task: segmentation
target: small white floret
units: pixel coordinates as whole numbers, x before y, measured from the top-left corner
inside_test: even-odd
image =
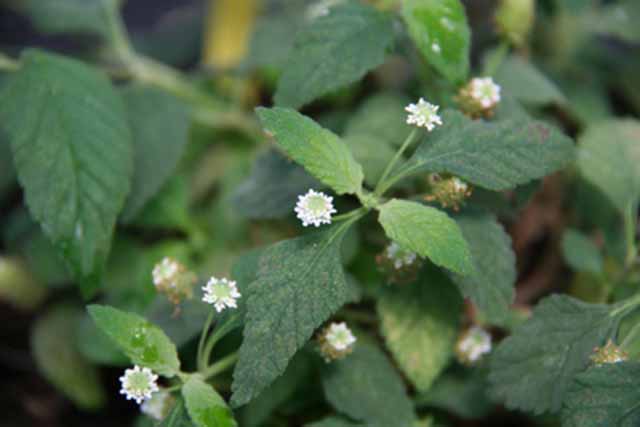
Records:
[[[400,269],[405,266],[409,266],[413,264],[417,258],[416,254],[410,251],[406,250],[402,248],[396,243],[392,241],[387,247],[385,251],[387,258],[392,261],[395,269]]]
[[[212,277],[202,289],[204,292],[203,301],[214,305],[217,312],[220,312],[226,308],[236,308],[237,304],[236,300],[242,296],[238,291],[236,286],[236,282],[225,278],[219,279]]]
[[[475,78],[471,80],[470,87],[470,94],[473,99],[486,109],[492,108],[500,102],[501,96],[501,87],[495,83],[491,77],[486,77],[484,78]]]
[[[464,359],[472,363],[477,361],[485,354],[490,353],[492,346],[490,334],[480,327],[474,326],[466,332],[466,333],[460,340],[457,347],[458,353],[463,356]]]
[[[339,323],[332,323],[328,329],[325,337],[328,344],[338,351],[342,351],[346,350],[356,342],[356,338],[353,334],[351,330],[346,326],[346,323],[343,322]]]
[[[437,114],[439,106],[427,102],[422,98],[420,98],[417,104],[409,104],[405,109],[409,114],[406,119],[407,124],[412,124],[421,127],[425,127],[428,131],[432,131],[437,125],[442,125],[441,117]]]
[[[155,265],[152,271],[153,282],[155,286],[161,286],[167,282],[174,281],[176,274],[180,271],[180,266],[178,262],[167,257],[164,257],[162,261]]]
[[[333,198],[321,192],[317,192],[311,189],[304,195],[298,196],[298,201],[294,210],[304,226],[315,225],[313,226],[318,227],[322,224],[331,224],[331,215],[337,212],[333,205]]]
[[[158,421],[162,421],[168,412],[173,400],[171,394],[165,391],[160,391],[155,393],[141,404],[140,409],[142,413]]]
[[[142,368],[136,364],[133,369],[126,369],[124,375],[120,377],[121,387],[120,393],[125,395],[128,400],[134,400],[139,404],[148,399],[151,398],[152,394],[159,390],[157,383],[158,375],[154,374],[149,368]]]

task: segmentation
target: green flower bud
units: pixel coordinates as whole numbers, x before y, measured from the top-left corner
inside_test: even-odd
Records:
[[[524,45],[532,28],[535,17],[535,5],[534,0],[501,0],[495,16],[495,20],[497,29],[509,42],[518,47]]]

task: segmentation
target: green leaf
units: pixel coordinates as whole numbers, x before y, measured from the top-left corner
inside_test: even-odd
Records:
[[[399,365],[418,391],[427,391],[449,362],[457,336],[462,306],[462,300],[446,276],[436,268],[430,267],[424,269],[418,280],[410,285],[388,289],[378,301],[377,307],[381,323],[381,330],[387,345]]]
[[[325,16],[317,18],[309,27],[300,31],[296,37],[295,44],[283,69],[274,98],[276,105],[297,108],[323,95],[359,80],[370,70],[382,64],[384,60],[386,51],[392,45],[394,32],[390,17],[370,6],[354,2],[347,2],[334,8]]]
[[[564,295],[553,295],[541,301],[534,310],[532,318],[515,329],[514,333],[499,345],[492,356],[490,379],[494,396],[504,400],[508,408],[530,411],[538,414],[548,411],[555,412],[559,410],[574,376],[586,368],[594,347],[601,345],[612,333],[617,322],[616,318],[610,315],[610,307],[605,305],[589,304]]]
[[[82,314],[82,310],[66,305],[58,305],[48,311],[35,323],[31,336],[31,346],[36,364],[42,374],[76,404],[80,408],[86,410],[97,409],[104,405],[106,398],[99,377],[97,369],[92,365],[78,352],[75,341],[76,326]]]
[[[122,217],[125,222],[130,222],[145,205],[161,188],[174,171],[182,153],[188,137],[189,123],[189,112],[185,105],[173,96],[154,88],[137,85],[131,85],[121,92],[127,107],[129,124],[132,131],[134,152],[134,170],[131,186],[131,191],[124,207]]]
[[[364,426],[361,424],[357,424],[340,417],[328,417],[318,421],[307,425],[307,427],[355,427]]]
[[[485,122],[481,120],[472,120],[457,111],[447,110],[442,115],[443,125],[425,136],[424,140],[407,164],[400,172],[407,175],[418,171],[445,172],[460,176],[467,181],[490,190],[499,191],[512,188],[549,174],[563,167],[573,159],[574,149],[571,139],[552,127],[540,122],[515,117],[494,123]]]
[[[175,346],[162,330],[136,314],[128,313],[108,306],[90,305],[87,310],[99,328],[108,335],[115,344],[130,358],[132,363],[147,367],[164,376],[171,377],[180,371],[180,363]]]
[[[337,135],[328,130],[323,128],[307,117],[300,114],[293,110],[275,107],[271,109],[259,108],[256,111],[265,129],[277,142],[279,147],[296,162],[300,164],[312,175],[325,184],[331,187],[337,194],[356,193],[361,190],[363,175],[362,167],[356,162],[348,148]]]
[[[353,353],[342,359],[326,365],[323,373],[322,380],[326,398],[336,410],[356,420],[365,422],[370,427],[412,427],[415,417],[412,403],[407,394],[402,380],[382,351],[373,345],[360,340],[356,344]]]
[[[640,28],[636,25],[640,17],[640,4],[634,0],[625,0],[604,7],[595,24],[595,28],[597,32],[612,35],[630,43],[636,43],[640,42]]]
[[[460,289],[461,293],[472,300],[489,322],[498,325],[502,325],[509,319],[509,308],[514,299],[515,293],[514,287],[517,275],[515,261],[515,255],[511,246],[511,239],[493,215],[487,214],[466,214],[454,216],[469,246],[474,267],[473,272],[466,276],[454,275],[453,280]]]
[[[345,278],[340,259],[340,244],[349,223],[342,223],[326,231],[280,242],[265,249],[260,258],[258,279],[249,286],[248,311],[245,321],[244,338],[239,353],[239,359],[234,372],[232,404],[238,406],[250,401],[275,379],[283,373],[290,359],[309,339],[317,328],[349,299],[351,293]]]
[[[177,398],[177,400],[173,407],[169,413],[156,427],[193,427],[193,423],[192,423],[186,410],[184,402],[182,398]]]
[[[429,63],[451,82],[458,83],[465,81],[469,71],[470,31],[467,21],[464,8],[460,0],[403,0],[402,15],[408,28],[409,34],[425,59]]]
[[[106,76],[78,61],[37,51],[27,51],[22,58],[22,67],[12,78],[2,95],[3,102],[0,108],[0,118],[10,138],[18,177],[25,190],[27,204],[32,215],[42,226],[44,231],[69,262],[86,295],[90,295],[97,286],[110,245],[115,222],[129,189],[129,180],[132,168],[131,136],[126,121],[123,104]]]
[[[280,218],[291,214],[296,203],[298,195],[303,194],[311,188],[318,189],[324,187],[317,180],[309,175],[303,168],[289,160],[275,150],[271,149],[260,154],[256,160],[251,176],[236,189],[233,196],[233,203],[237,212],[246,218],[255,219]]]
[[[600,273],[603,269],[603,259],[599,249],[587,236],[575,229],[566,229],[563,235],[562,242],[562,248],[564,257],[568,264],[576,271],[585,271],[593,273]]]
[[[22,0],[17,4],[18,11],[28,16],[35,28],[41,32],[48,34],[73,33],[88,33],[98,35],[104,39],[108,38],[110,32],[108,12],[110,8],[117,8],[120,0]]]
[[[182,393],[188,413],[197,427],[236,427],[237,424],[230,409],[222,398],[213,387],[203,381],[201,377],[197,375],[191,375],[182,388]]]
[[[0,202],[2,201],[5,195],[5,191],[11,188],[15,181],[15,170],[14,170],[10,144],[8,139],[4,133],[0,131]]]
[[[564,427],[600,427],[604,426],[631,427],[640,425],[640,362],[632,361],[590,367],[588,370],[578,375],[573,382],[565,400],[562,416]]]
[[[468,246],[457,224],[443,211],[414,202],[393,199],[379,207],[380,212],[379,220],[388,237],[407,249],[429,259],[436,264],[461,274],[470,274],[473,268],[471,256]]]
[[[503,62],[496,72],[496,81],[501,87],[504,93],[512,96],[519,101],[525,104],[540,106],[554,103],[558,104],[562,104],[566,103],[566,99],[556,85],[543,74],[531,63],[517,56],[511,56]]]
[[[640,121],[629,119],[622,120],[611,120],[598,123],[588,128],[579,139],[577,162],[578,167],[583,177],[606,195],[621,212],[625,212],[631,206],[638,203],[640,199],[640,170],[637,166],[640,162]]]

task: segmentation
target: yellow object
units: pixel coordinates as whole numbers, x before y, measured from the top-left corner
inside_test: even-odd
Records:
[[[217,69],[228,69],[238,65],[247,54],[259,5],[259,0],[209,0],[208,13],[205,23],[205,30],[203,48],[203,65]]]

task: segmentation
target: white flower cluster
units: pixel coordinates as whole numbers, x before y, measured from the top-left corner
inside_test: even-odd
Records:
[[[236,286],[236,282],[225,278],[219,279],[212,277],[202,289],[204,292],[203,301],[210,304],[213,304],[217,312],[220,312],[226,308],[236,308],[237,306],[236,300],[242,296],[238,291]]]
[[[156,287],[163,286],[165,283],[174,281],[176,276],[181,270],[181,265],[176,261],[170,258],[164,257],[159,263],[155,265],[152,271],[153,282]]]
[[[460,360],[465,363],[472,363],[476,362],[485,354],[490,353],[492,346],[491,337],[489,333],[480,327],[474,326],[464,333],[459,340],[456,347],[457,354]]]
[[[170,410],[175,400],[169,392],[164,391],[160,391],[155,393],[148,399],[144,401],[140,407],[141,412],[155,420],[162,421],[166,416]]]
[[[452,177],[452,183],[454,191],[458,193],[465,193],[467,192],[469,188],[467,183],[456,177]]]
[[[489,109],[495,107],[500,102],[501,98],[500,91],[501,93],[501,87],[495,83],[491,77],[487,77],[483,78],[473,78],[470,83],[470,96],[485,109]]]
[[[322,224],[331,224],[331,215],[337,212],[333,205],[333,198],[326,195],[326,194],[311,189],[304,195],[298,196],[298,201],[294,210],[304,226],[315,225],[313,226],[318,227]]]
[[[405,266],[409,266],[413,264],[417,258],[416,254],[410,251],[406,250],[401,247],[395,242],[391,242],[384,251],[388,259],[392,261],[395,269],[399,270]]]
[[[135,365],[132,369],[126,369],[124,375],[120,377],[121,387],[120,393],[125,395],[128,400],[134,400],[139,404],[146,400],[151,398],[152,394],[159,390],[157,383],[158,375],[155,374],[148,368]]]
[[[325,337],[328,344],[334,349],[338,351],[345,351],[350,347],[356,342],[356,338],[351,331],[344,322],[339,323],[332,323],[327,330]]]
[[[429,103],[422,98],[420,98],[417,104],[409,104],[405,109],[409,114],[406,120],[407,124],[412,124],[421,127],[425,127],[428,131],[432,131],[437,125],[442,125],[441,117],[437,114],[438,112],[439,106]]]

